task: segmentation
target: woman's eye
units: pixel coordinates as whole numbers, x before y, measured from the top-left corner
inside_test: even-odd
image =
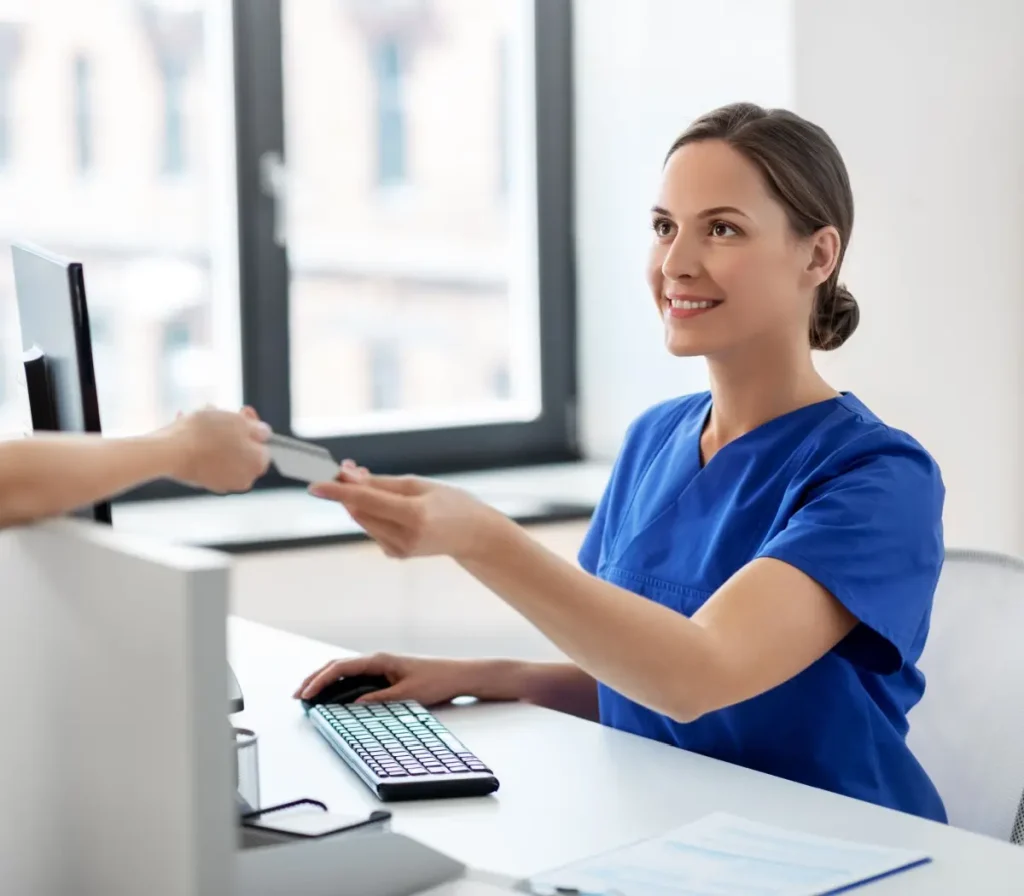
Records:
[[[671,233],[671,222],[664,218],[659,218],[654,220],[653,225],[653,229],[657,236],[663,238],[669,236]]]
[[[732,225],[724,221],[714,221],[711,227],[711,235],[715,237],[728,237],[738,235],[739,231]]]

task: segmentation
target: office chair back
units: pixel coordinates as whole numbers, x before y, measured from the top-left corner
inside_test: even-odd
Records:
[[[949,548],[935,596],[929,635],[919,666],[927,678],[923,700],[909,713],[908,744],[932,779],[943,800],[952,825],[1005,840],[1024,841],[1024,651],[1020,648],[1024,627],[1024,561],[1002,554]]]

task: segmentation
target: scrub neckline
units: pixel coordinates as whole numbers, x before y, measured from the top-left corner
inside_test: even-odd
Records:
[[[732,446],[746,441],[779,423],[793,418],[814,409],[820,410],[830,405],[844,405],[847,398],[851,397],[852,393],[848,391],[840,391],[838,395],[802,406],[786,412],[766,421],[722,446],[709,461],[705,462],[702,455],[701,441],[703,434],[707,427],[713,407],[713,400],[709,390],[705,400],[706,404],[696,436],[695,451],[698,471],[703,471],[717,457]]]

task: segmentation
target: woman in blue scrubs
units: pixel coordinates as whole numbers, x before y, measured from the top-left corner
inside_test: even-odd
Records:
[[[754,769],[937,820],[946,820],[941,798],[905,743],[908,712],[922,696],[924,682],[918,668],[943,555],[943,486],[937,464],[912,437],[885,424],[852,394],[832,389],[814,368],[811,349],[834,350],[852,334],[859,320],[856,302],[837,278],[853,224],[853,201],[844,162],[826,132],[790,112],[737,103],[702,116],[671,146],[652,213],[649,283],[670,354],[706,357],[711,391],[659,403],[632,423],[579,555],[582,570],[548,552],[516,524],[457,489],[410,477],[379,477],[347,461],[337,482],[314,485],[313,493],[341,502],[390,556],[447,554],[546,634],[573,661],[570,665],[436,660],[383,656],[333,662],[309,676],[296,693],[308,696],[339,676],[364,672],[386,674],[393,686],[366,699],[415,699],[434,704],[462,694],[501,699],[524,699],[594,717],[611,726]]]

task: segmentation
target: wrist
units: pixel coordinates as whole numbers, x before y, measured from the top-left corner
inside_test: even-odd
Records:
[[[472,530],[465,547],[453,558],[461,564],[485,564],[494,556],[501,556],[510,539],[519,528],[513,521],[499,511],[489,505],[481,503],[479,513],[473,521]]]
[[[143,444],[143,449],[151,460],[155,478],[183,479],[183,472],[186,468],[189,449],[185,432],[178,424],[173,424],[165,428],[141,437],[137,440]]]
[[[473,667],[470,678],[477,683],[474,695],[482,700],[499,701],[522,700],[528,698],[528,668],[531,664],[522,661],[503,659],[467,660]]]

